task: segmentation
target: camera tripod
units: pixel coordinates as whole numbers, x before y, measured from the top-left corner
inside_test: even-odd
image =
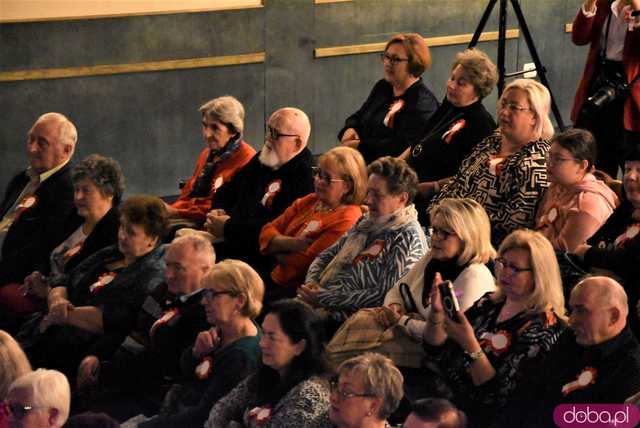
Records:
[[[550,86],[546,77],[546,69],[541,62],[529,30],[523,13],[518,0],[508,0],[510,1],[532,58],[535,65],[535,69],[510,73],[506,73],[505,66],[506,33],[507,23],[507,0],[500,0],[499,17],[499,28],[497,65],[499,74],[498,86],[499,96],[501,96],[504,89],[505,82],[505,78],[517,76],[534,70],[539,74],[541,83],[549,90],[551,97],[551,107],[558,126],[562,132],[565,128],[561,114],[558,108]],[[490,0],[480,20],[468,47],[473,48],[476,46],[494,7],[498,0]]]

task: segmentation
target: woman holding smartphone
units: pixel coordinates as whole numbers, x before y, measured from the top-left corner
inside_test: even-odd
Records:
[[[437,273],[431,292],[432,309],[424,331],[425,349],[430,359],[439,369],[439,374],[431,377],[433,394],[450,396],[456,405],[467,413],[475,426],[488,426],[491,417],[505,402],[523,376],[527,374],[527,367],[545,355],[552,347],[565,327],[565,306],[559,270],[552,246],[544,236],[537,232],[526,230],[518,230],[507,236],[500,247],[496,261],[497,290],[484,295],[465,312],[456,312],[458,322],[445,313],[440,287],[441,277]],[[450,294],[448,298],[455,299],[455,294]]]

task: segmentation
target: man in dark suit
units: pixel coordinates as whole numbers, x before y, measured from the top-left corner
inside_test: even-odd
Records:
[[[4,285],[14,282],[22,282],[27,275],[36,270],[46,274],[49,270],[49,253],[72,232],[74,211],[74,191],[71,179],[71,169],[69,162],[73,154],[77,140],[77,129],[67,117],[59,113],[47,113],[39,117],[28,133],[26,149],[29,162],[28,168],[13,178],[5,191],[4,197],[0,205],[0,295]]]
[[[213,210],[208,213],[205,229],[217,238],[224,241],[215,245],[217,255],[220,259],[233,258],[243,260],[259,271],[264,260],[259,253],[259,234],[264,225],[278,216],[297,199],[313,192],[312,155],[307,146],[311,130],[310,120],[302,110],[290,107],[280,109],[273,113],[267,122],[265,142],[260,152],[224,187],[220,189],[212,205]]]

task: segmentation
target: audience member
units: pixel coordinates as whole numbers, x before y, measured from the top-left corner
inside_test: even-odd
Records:
[[[312,157],[307,145],[311,130],[309,119],[304,112],[296,108],[287,107],[278,110],[272,114],[267,123],[265,142],[261,151],[225,186],[217,193],[212,205],[213,210],[208,214],[205,229],[221,242],[216,245],[216,252],[220,259],[228,258],[241,259],[261,271],[259,248],[259,234],[264,225],[278,216],[297,199],[313,191],[311,167]]]
[[[452,281],[463,312],[486,293],[495,290],[495,280],[485,264],[495,257],[495,251],[491,245],[489,220],[483,208],[476,202],[470,199],[445,199],[432,211],[431,250],[416,263],[407,274],[400,279],[387,294],[382,307],[361,310],[345,322],[327,346],[328,358],[332,365],[364,350],[380,352],[392,358],[397,365],[403,367],[420,367],[424,356],[421,344],[422,334],[427,320],[430,316],[430,289],[437,272],[443,279]]]
[[[73,123],[61,113],[47,113],[39,117],[28,133],[26,149],[30,166],[11,180],[0,205],[0,287],[10,283],[22,282],[27,275],[36,270],[47,274],[49,269],[49,254],[81,221],[73,215],[73,188],[71,180],[71,166],[68,164],[74,152],[77,139],[77,132]]]
[[[321,341],[322,337],[315,315],[305,304],[292,300],[284,300],[273,303],[262,324],[263,334],[260,343],[262,354],[262,363],[255,374],[251,375],[215,404],[204,427],[210,428],[238,426],[272,428],[325,427],[321,415],[326,412],[329,406],[329,388],[326,380],[321,377],[325,370]]]
[[[89,386],[98,381],[108,387],[138,391],[147,391],[160,388],[159,382],[179,376],[180,372],[179,360],[183,351],[192,344],[198,333],[208,327],[198,292],[202,286],[201,281],[215,263],[215,254],[211,243],[202,236],[193,234],[174,239],[167,247],[164,256],[165,265],[164,282],[156,287],[146,298],[139,311],[133,328],[114,354],[103,367],[95,356],[86,357],[79,366],[78,379],[78,386]]]
[[[491,93],[496,84],[498,75],[496,66],[485,53],[477,49],[468,49],[456,55],[447,84],[445,100],[429,119],[421,139],[412,142],[411,146],[401,155],[416,172],[420,181],[416,200],[421,224],[427,224],[429,219],[426,209],[429,199],[456,173],[462,162],[476,145],[496,129],[495,121],[482,104],[482,100]]]
[[[548,184],[545,157],[549,149],[548,139],[553,135],[553,127],[549,118],[550,94],[546,87],[536,81],[528,79],[517,79],[508,84],[498,103],[498,131],[478,144],[468,157],[464,160],[459,170],[452,180],[433,198],[430,207],[435,207],[443,198],[472,198],[479,202],[486,210],[492,225],[492,239],[495,245],[499,244],[506,235],[519,228],[531,228],[534,224],[535,209],[543,192]]]
[[[7,398],[8,404],[11,411],[10,422],[12,428],[59,428],[64,425],[69,415],[70,405],[70,387],[67,378],[61,373],[54,370],[39,369],[22,376],[15,380],[10,386]]]
[[[94,154],[87,157],[72,169],[71,176],[74,188],[74,203],[79,217],[83,219],[82,224],[76,229],[59,245],[50,253],[50,268],[45,272],[35,271],[25,278],[23,286],[17,283],[0,288],[0,310],[17,324],[29,314],[45,307],[46,297],[51,288],[64,282],[66,274],[90,255],[103,248],[116,243],[119,224],[117,209],[124,190],[124,178],[119,165],[114,159]]]
[[[279,297],[294,297],[298,288],[304,281],[309,265],[319,254],[345,234],[362,215],[360,205],[365,197],[367,177],[366,167],[363,158],[356,150],[346,147],[335,147],[319,157],[319,165],[314,172],[314,193],[296,200],[284,213],[263,227],[260,236],[260,248],[262,253],[275,255],[276,266],[270,273],[267,290],[267,301],[273,300]]]
[[[334,329],[348,317],[362,308],[381,306],[385,295],[397,280],[408,272],[412,266],[426,251],[425,237],[417,220],[417,214],[412,202],[416,192],[417,176],[405,161],[385,156],[368,166],[369,178],[365,203],[370,209],[347,234],[317,257],[309,268],[305,283],[298,291],[300,299],[326,315],[329,329]]]
[[[368,164],[383,156],[398,156],[408,147],[419,140],[422,135],[428,120],[438,107],[437,100],[431,91],[425,86],[421,76],[431,65],[431,57],[428,46],[421,35],[414,33],[394,35],[387,43],[382,56],[384,78],[377,82],[367,99],[359,110],[346,119],[344,128],[338,133],[338,139],[343,144],[359,150]]]
[[[595,276],[586,278],[572,290],[569,304],[571,311],[568,330],[562,335],[556,346],[538,370],[526,377],[517,398],[509,405],[499,421],[501,426],[540,427],[555,427],[553,413],[557,405],[564,403],[622,403],[626,398],[640,390],[640,345],[627,326],[628,302],[624,290],[620,284],[608,277]]]
[[[194,173],[181,190],[179,198],[172,204],[167,206],[169,214],[172,218],[172,223],[193,227],[201,227],[204,221],[218,190],[249,162],[255,153],[254,149],[242,139],[245,113],[244,108],[238,100],[231,96],[222,96],[211,100],[202,105],[199,109],[202,119],[202,137],[207,147],[201,151],[196,163]]]
[[[596,166],[614,178],[618,176],[618,169],[626,155],[626,150],[632,150],[640,136],[640,84],[634,84],[629,93],[616,93],[615,99],[608,103],[599,101],[600,109],[587,99],[611,83],[618,84],[629,83],[638,76],[640,61],[640,37],[638,31],[640,24],[640,18],[629,16],[632,10],[640,11],[640,0],[585,0],[574,21],[571,34],[573,43],[580,46],[590,44],[584,71],[576,93],[571,116],[576,126],[588,129],[594,134],[598,146]]]
[[[550,241],[555,250],[571,252],[593,235],[605,222],[619,204],[618,197],[604,182],[597,179],[593,174],[596,151],[595,141],[589,131],[578,129],[572,129],[553,137],[551,147],[547,155],[547,171],[550,184],[536,213],[535,227]]]
[[[20,346],[11,335],[0,329],[0,402],[6,398],[10,385],[14,380],[31,371],[31,366],[26,356]],[[1,415],[0,420],[2,420]]]
[[[433,383],[431,394],[443,397],[452,397],[452,401],[467,414],[475,426],[486,426],[527,374],[527,369],[548,354],[564,329],[565,310],[563,293],[559,270],[552,246],[540,233],[527,230],[518,230],[507,236],[501,245],[496,263],[497,271],[497,291],[484,296],[465,312],[455,312],[456,320],[445,313],[439,287],[431,286],[431,313],[424,332],[427,355],[439,369],[438,375],[435,371],[426,381]],[[435,278],[434,285],[442,281],[438,273]]]
[[[388,427],[387,420],[397,408],[403,396],[403,376],[390,359],[375,353],[366,353],[343,362],[338,368],[336,379],[331,384],[330,406],[328,415],[335,428],[353,428],[358,427],[381,428]]]
[[[69,378],[74,378],[79,364],[83,358],[92,355],[99,360],[108,359],[134,326],[136,314],[148,294],[163,281],[164,261],[164,247],[159,245],[167,225],[167,214],[162,201],[155,197],[140,195],[128,198],[120,208],[120,226],[117,245],[103,249],[88,258],[71,271],[65,284],[52,289],[48,296],[48,313],[37,315],[26,324],[18,337],[35,367],[51,367],[65,372]]]
[[[618,276],[627,293],[631,310],[629,321],[632,330],[636,335],[640,334],[640,322],[635,309],[640,297],[640,237],[638,233],[640,229],[640,145],[634,150],[629,152],[624,164],[623,189],[622,202],[601,228],[587,241],[587,245],[583,245],[575,249],[574,253],[583,258],[583,267],[593,271],[606,272],[611,276]]]
[[[411,404],[411,412],[402,426],[404,428],[467,428],[467,419],[465,414],[446,399],[434,398],[424,398],[417,401]]]
[[[186,350],[182,357],[182,365],[185,382],[171,387],[159,415],[136,426],[148,428],[155,427],[202,426],[206,420],[213,405],[230,391],[243,379],[254,371],[260,358],[259,343],[261,339],[261,332],[253,320],[261,312],[264,289],[263,283],[258,274],[245,262],[229,259],[214,266],[203,280],[202,304],[205,308],[211,328],[199,333],[194,345]],[[128,428],[136,424],[126,424]]]

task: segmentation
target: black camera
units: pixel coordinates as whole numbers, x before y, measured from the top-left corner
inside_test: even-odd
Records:
[[[616,100],[625,98],[629,92],[629,86],[626,82],[625,76],[618,73],[615,73],[612,78],[602,77],[594,94],[588,98],[585,104],[586,109],[591,112],[597,112],[607,105]]]

